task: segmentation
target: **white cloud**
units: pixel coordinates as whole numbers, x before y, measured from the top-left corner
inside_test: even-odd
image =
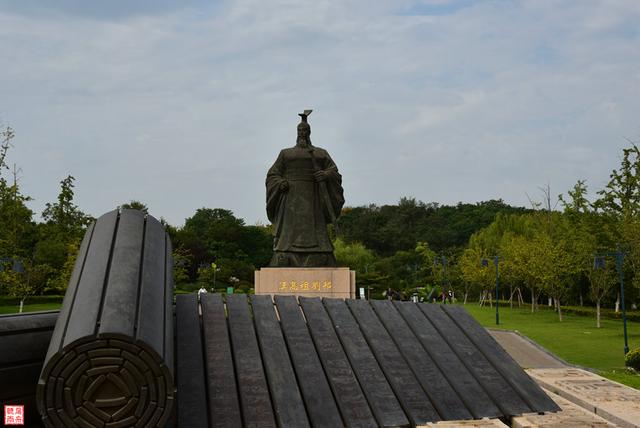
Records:
[[[312,107],[313,142],[328,149],[343,173],[348,205],[395,202],[403,195],[445,203],[502,197],[511,203],[527,205],[526,192],[535,193],[538,186],[548,182],[557,194],[584,177],[593,188],[603,185],[626,143],[623,137],[640,138],[637,111],[640,103],[640,39],[635,24],[640,16],[636,1],[547,2],[422,2],[428,6],[451,8],[442,16],[403,14],[413,6],[409,2],[255,1],[229,1],[210,9],[192,1],[186,9],[133,10],[128,17],[96,10],[84,14],[19,11],[0,13],[0,55],[6,60],[0,70],[0,117],[17,130],[16,147],[11,157],[24,168],[23,185],[37,209],[56,197],[59,180],[70,173],[77,177],[78,205],[96,215],[132,198],[148,202],[153,213],[179,225],[200,206],[225,207],[251,222],[264,219],[264,175],[280,148],[293,144],[298,110]]]

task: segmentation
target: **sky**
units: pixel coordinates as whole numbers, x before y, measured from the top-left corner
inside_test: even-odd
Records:
[[[512,205],[529,206],[529,199],[542,200],[540,188],[549,184],[552,194],[566,193],[579,179],[586,180],[591,195],[606,185],[612,169],[619,167],[623,148],[640,139],[640,1],[636,0],[476,0],[218,0],[115,0],[98,2],[81,0],[0,0],[0,124],[16,130],[8,161],[17,164],[22,191],[33,198],[29,206],[38,213],[58,195],[61,180],[70,174],[76,178],[75,203],[95,217],[133,199],[147,203],[151,214],[180,226],[201,207],[230,209],[249,224],[266,223],[264,179],[280,149],[294,145],[299,111],[313,109],[310,119],[313,144],[328,150],[341,172],[347,206],[397,203],[402,196],[443,204],[501,199]]]

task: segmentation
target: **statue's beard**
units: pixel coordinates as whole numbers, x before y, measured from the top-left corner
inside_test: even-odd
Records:
[[[297,146],[302,147],[307,147],[311,146],[310,138],[306,137],[299,136],[297,139],[296,144]]]

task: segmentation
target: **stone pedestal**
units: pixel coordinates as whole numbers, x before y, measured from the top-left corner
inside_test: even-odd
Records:
[[[290,268],[268,267],[255,271],[255,294],[292,295],[310,297],[355,298],[355,272],[346,267],[334,268]]]

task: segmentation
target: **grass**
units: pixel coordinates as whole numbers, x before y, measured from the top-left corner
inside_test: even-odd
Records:
[[[625,370],[623,325],[621,320],[601,319],[601,328],[597,329],[595,317],[588,317],[569,314],[563,314],[563,321],[559,322],[556,312],[540,306],[539,311],[532,314],[529,307],[511,309],[500,306],[500,326],[495,325],[495,308],[481,307],[477,304],[469,303],[464,308],[485,327],[517,331],[538,343],[567,362],[596,370],[600,375],[640,390],[640,375],[631,373]],[[627,322],[629,347],[632,350],[640,347],[640,322]]]

